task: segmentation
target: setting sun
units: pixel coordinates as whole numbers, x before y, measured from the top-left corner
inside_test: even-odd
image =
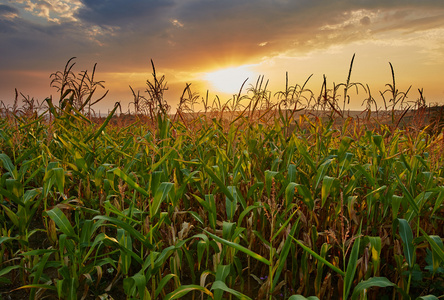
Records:
[[[219,70],[206,74],[203,79],[208,82],[215,91],[213,92],[218,92],[230,94],[234,94],[238,93],[244,81],[248,79],[247,83],[255,79],[258,75],[254,71],[250,70],[251,66],[249,65],[243,65],[245,66],[233,67]]]

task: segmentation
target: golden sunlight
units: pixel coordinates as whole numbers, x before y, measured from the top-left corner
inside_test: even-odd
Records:
[[[247,81],[250,82],[255,79],[258,75],[254,71],[250,70],[251,65],[243,65],[245,66],[234,67],[218,70],[204,75],[203,79],[206,80],[216,92],[218,92],[230,94],[234,94],[238,93],[243,83],[246,79],[250,79]]]

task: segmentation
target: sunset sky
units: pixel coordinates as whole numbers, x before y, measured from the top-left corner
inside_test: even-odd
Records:
[[[258,76],[263,74],[270,82],[268,87],[273,93],[285,89],[285,74],[288,70],[290,85],[301,84],[313,73],[308,85],[315,93],[319,93],[325,73],[330,89],[334,83],[346,82],[351,57],[356,54],[351,81],[369,85],[376,100],[380,101],[379,91],[384,91],[386,83],[391,83],[390,61],[395,69],[398,90],[406,91],[411,84],[408,100],[415,101],[419,96],[418,88],[423,88],[427,103],[444,103],[444,0],[345,0],[341,1],[321,0],[149,0],[0,0],[0,100],[10,105],[14,98],[14,88],[41,101],[49,95],[57,96],[57,91],[50,87],[50,74],[63,68],[69,58],[76,56],[75,73],[86,69],[91,71],[97,61],[96,79],[105,81],[105,87],[111,92],[97,108],[104,111],[120,100],[125,111],[133,97],[129,85],[145,95],[146,79],[151,79],[151,58],[154,62],[158,73],[165,74],[169,88],[165,97],[173,109],[177,108],[178,99],[186,83],[191,83],[192,90],[203,95],[208,88],[211,99],[217,94],[227,101],[239,88],[248,76],[247,86],[255,83]],[[351,109],[359,108],[366,94],[361,92],[352,95]]]

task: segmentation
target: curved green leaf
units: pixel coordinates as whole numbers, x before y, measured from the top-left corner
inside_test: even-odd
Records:
[[[394,283],[393,283],[385,277],[372,277],[365,281],[360,281],[362,282],[358,283],[354,289],[352,296],[352,300],[360,299],[360,295],[363,291],[372,287],[393,287],[399,292],[400,292],[404,299],[410,299],[410,297],[401,289]]]
[[[78,240],[78,237],[75,232],[71,224],[63,212],[56,206],[53,209],[46,212],[48,215],[55,223],[63,233],[67,235],[67,236],[76,240]]]
[[[414,254],[413,238],[413,234],[410,226],[406,220],[404,219],[398,219],[399,225],[399,233],[403,242],[403,244],[404,254],[410,268],[413,266]]]
[[[235,296],[239,299],[244,300],[252,300],[252,299],[245,295],[235,290],[228,287],[223,281],[218,280],[214,282],[211,288],[211,290],[219,289],[229,293]]]
[[[319,298],[315,296],[311,296],[307,298],[301,295],[293,295],[287,300],[319,300]]]
[[[207,288],[197,285],[185,285],[178,288],[165,296],[164,300],[168,300],[179,299],[183,296],[192,291],[199,291],[204,293],[210,296],[211,297],[213,297],[213,294]]]
[[[258,254],[240,245],[227,240],[221,238],[205,230],[204,230],[210,237],[217,241],[226,245],[234,248],[245,253],[251,257],[264,263],[270,266],[270,262],[266,259]]]
[[[167,275],[163,277],[161,281],[159,282],[155,292],[155,298],[157,298],[166,284],[168,283],[168,281],[175,277],[177,278],[177,275],[175,274],[167,274]]]
[[[300,246],[306,251],[314,257],[320,261],[321,261],[330,268],[339,274],[343,276],[345,276],[345,272],[344,272],[337,267],[333,265],[329,262],[323,258],[311,249],[303,244],[303,243],[296,239],[292,236],[290,235],[291,238]]]
[[[149,243],[149,240],[145,236],[135,229],[129,224],[123,221],[113,217],[105,216],[100,215],[93,218],[93,220],[105,220],[119,227],[124,229],[130,234],[144,244],[149,249],[153,249],[153,245]]]

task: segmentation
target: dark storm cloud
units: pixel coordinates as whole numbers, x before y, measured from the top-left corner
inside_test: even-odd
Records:
[[[14,20],[18,16],[19,12],[16,8],[6,5],[0,5],[0,34],[2,34],[13,33],[17,31],[17,28],[15,23]]]
[[[17,16],[19,12],[18,9],[15,8],[7,5],[0,4],[0,17],[4,17],[6,15],[13,14],[17,14]]]
[[[78,10],[75,16],[84,21],[98,25],[102,25],[121,26],[139,22],[142,20],[148,20],[159,14],[161,9],[165,9],[172,5],[172,1],[166,0],[113,0],[115,1],[108,0],[104,1],[90,0],[82,0],[83,7]]]

